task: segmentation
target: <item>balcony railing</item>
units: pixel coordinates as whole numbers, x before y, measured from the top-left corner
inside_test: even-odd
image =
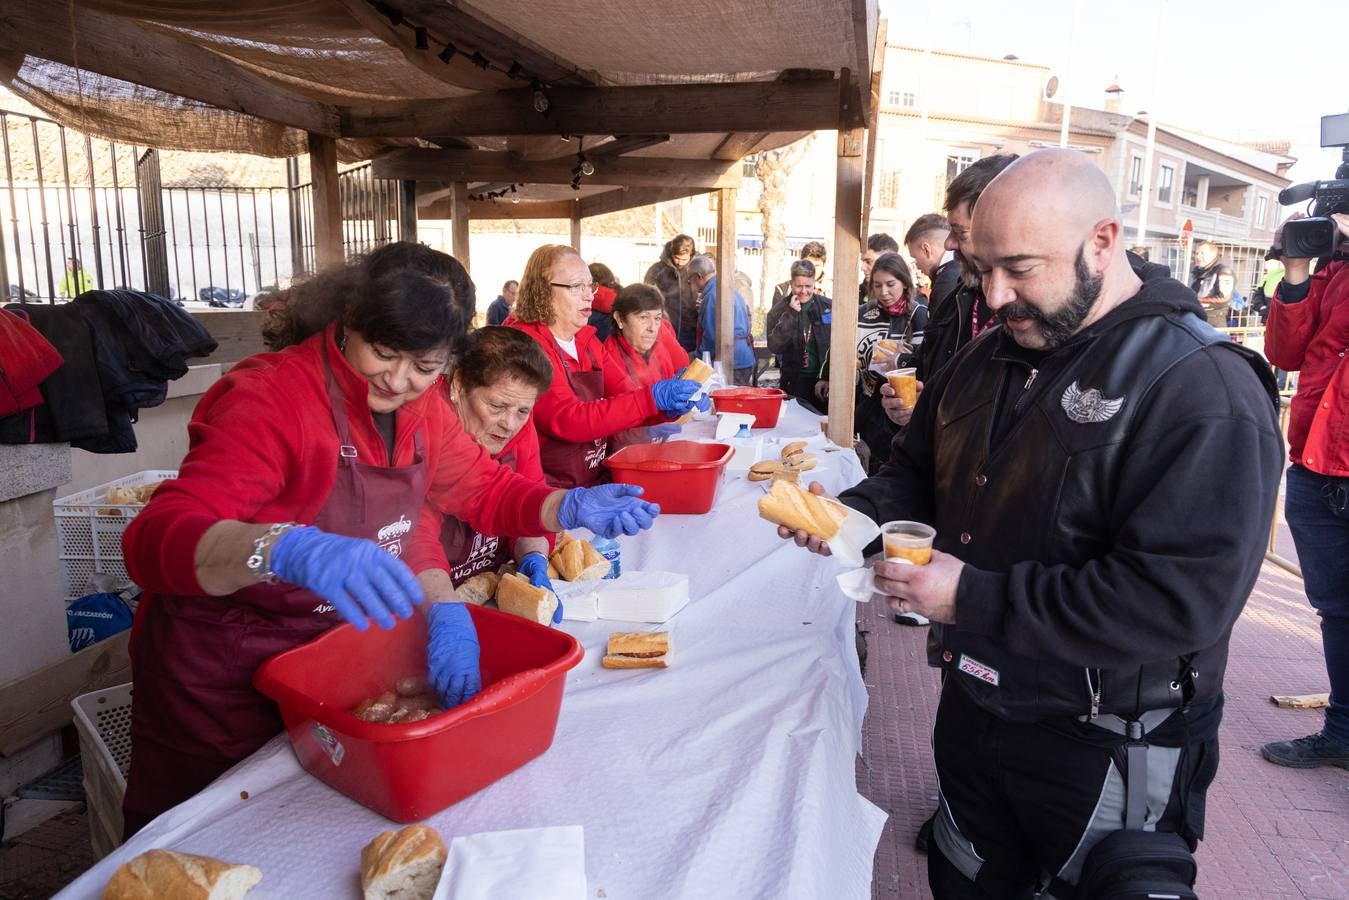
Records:
[[[1250,238],[1252,231],[1250,223],[1246,218],[1232,216],[1212,210],[1202,210],[1196,207],[1181,204],[1177,212],[1177,227],[1181,227],[1187,218],[1192,221],[1195,234],[1202,237],[1237,238]]]

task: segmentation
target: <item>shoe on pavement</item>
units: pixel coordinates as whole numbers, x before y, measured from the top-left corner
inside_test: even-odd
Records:
[[[1349,744],[1336,741],[1319,732],[1299,739],[1267,743],[1262,747],[1261,752],[1265,759],[1278,765],[1296,768],[1314,768],[1328,765],[1349,769]]]
[[[894,618],[895,622],[902,625],[919,627],[928,625],[931,620],[915,612],[895,613]]]

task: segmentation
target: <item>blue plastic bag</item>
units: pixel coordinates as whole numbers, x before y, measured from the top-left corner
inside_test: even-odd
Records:
[[[131,627],[133,618],[132,611],[119,595],[112,593],[93,593],[77,599],[69,604],[66,610],[70,648],[74,653]]]

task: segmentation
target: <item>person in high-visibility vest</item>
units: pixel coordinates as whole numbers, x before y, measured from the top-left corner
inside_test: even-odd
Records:
[[[71,257],[66,260],[66,270],[59,284],[59,289],[61,296],[72,299],[85,292],[94,289],[93,279],[81,266],[77,257]]]

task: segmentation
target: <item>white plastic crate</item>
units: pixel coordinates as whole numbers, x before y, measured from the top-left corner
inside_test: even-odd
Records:
[[[178,473],[173,470],[146,470],[56,500],[53,505],[59,543],[59,556],[62,564],[64,588],[67,600],[73,600],[94,591],[91,578],[94,573],[105,573],[124,581],[128,579],[121,551],[122,534],[144,504],[110,504],[106,502],[108,489],[114,487],[129,487],[176,478]]]
[[[131,757],[131,733],[132,683],[128,683],[81,695],[71,701],[79,740],[92,849],[95,860],[101,859],[121,844],[123,828],[122,804]]]

